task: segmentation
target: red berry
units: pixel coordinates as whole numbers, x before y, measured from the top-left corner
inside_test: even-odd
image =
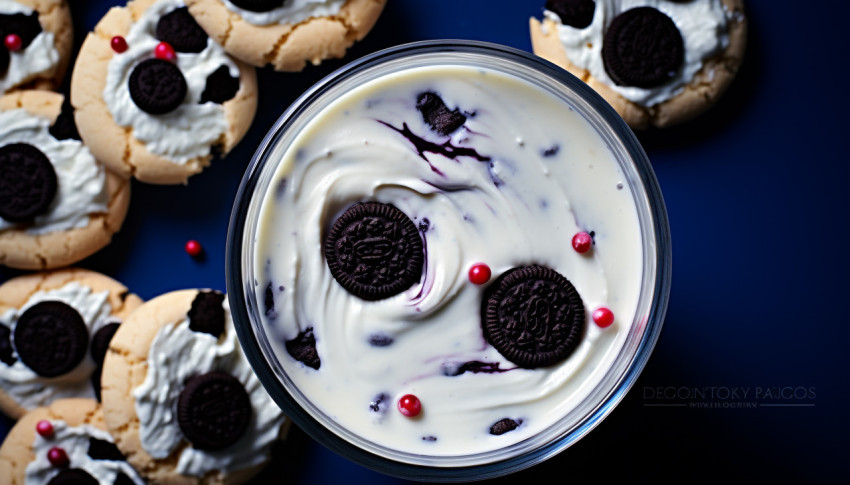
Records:
[[[609,309],[605,307],[599,307],[594,310],[592,316],[593,320],[600,328],[605,328],[611,325],[614,321],[614,316],[613,312]]]
[[[20,36],[16,34],[7,34],[4,40],[4,43],[7,49],[11,51],[17,51],[21,49],[23,44],[22,40]]]
[[[185,250],[187,254],[194,257],[199,255],[202,253],[203,249],[201,245],[198,241],[194,240],[188,240],[185,245]]]
[[[474,284],[479,285],[486,283],[490,279],[491,275],[491,270],[487,264],[481,263],[476,263],[471,266],[468,273],[468,277],[470,281]]]
[[[54,433],[54,429],[52,423],[47,420],[39,420],[36,426],[36,430],[39,435],[46,438],[52,437]]]
[[[420,414],[421,410],[421,403],[419,399],[415,396],[411,394],[408,394],[401,397],[398,402],[398,408],[400,412],[404,415],[408,417],[414,417]]]
[[[572,245],[575,251],[579,253],[585,253],[590,250],[593,242],[592,237],[586,232],[578,232],[573,236],[572,241]]]
[[[169,43],[165,42],[160,42],[155,48],[154,53],[155,57],[159,59],[170,61],[176,60],[176,53],[173,47]]]
[[[48,460],[54,467],[61,468],[67,467],[69,464],[69,458],[65,450],[59,447],[53,447],[48,450],[47,456]]]
[[[128,45],[124,37],[120,36],[113,36],[110,43],[112,49],[117,53],[123,53],[128,49]]]

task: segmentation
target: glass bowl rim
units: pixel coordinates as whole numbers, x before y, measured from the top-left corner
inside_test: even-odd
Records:
[[[541,58],[515,48],[487,42],[468,40],[443,39],[408,43],[381,50],[355,60],[330,73],[298,97],[282,114],[269,130],[255,152],[244,174],[235,198],[229,224],[226,244],[225,267],[227,292],[235,328],[245,355],[266,390],[292,421],[316,441],[338,454],[368,468],[399,478],[437,482],[481,480],[509,474],[537,464],[569,447],[600,423],[619,403],[632,386],[644,367],[660,335],[669,299],[672,257],[668,216],[658,182],[647,156],[635,135],[613,108],[586,84],[565,70]],[[372,453],[345,440],[323,425],[299,405],[284,387],[265,358],[253,329],[247,309],[241,258],[248,212],[259,176],[279,134],[305,108],[336,84],[357,73],[400,58],[440,52],[472,53],[515,61],[565,86],[589,104],[611,128],[634,164],[647,198],[654,231],[656,266],[656,276],[646,324],[631,363],[610,394],[567,435],[522,454],[501,461],[458,467],[432,467],[396,461]]]

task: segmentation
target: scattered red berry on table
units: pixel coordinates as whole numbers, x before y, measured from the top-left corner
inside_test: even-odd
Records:
[[[169,43],[165,42],[160,42],[155,48],[154,53],[155,57],[159,59],[170,61],[176,60],[176,53],[173,47]]]
[[[468,273],[468,277],[470,281],[474,284],[479,285],[486,283],[490,279],[491,275],[491,270],[487,264],[481,263],[476,263],[471,266]]]
[[[201,245],[198,241],[194,240],[188,240],[185,245],[185,250],[187,254],[194,257],[199,255],[202,253],[203,249]]]
[[[53,447],[48,450],[47,456],[48,460],[52,466],[59,468],[63,468],[69,466],[69,458],[65,450],[59,447]]]
[[[408,417],[414,417],[420,414],[421,410],[421,403],[419,399],[415,396],[411,394],[408,394],[401,397],[398,402],[398,408],[400,412],[404,415]]]
[[[39,420],[36,426],[36,430],[39,435],[46,438],[52,437],[54,433],[54,429],[51,422],[47,420]]]
[[[605,307],[599,307],[595,309],[592,315],[593,320],[600,328],[605,328],[611,325],[614,321],[614,316],[613,312],[609,309]]]
[[[590,250],[593,242],[591,235],[586,232],[578,232],[573,236],[572,241],[572,245],[575,251],[579,253],[585,253]]]
[[[7,49],[11,51],[17,51],[21,49],[23,44],[22,40],[20,36],[16,34],[7,34],[4,39],[4,43]]]
[[[117,53],[123,53],[128,49],[128,45],[124,37],[120,36],[113,36],[110,43],[112,49]]]

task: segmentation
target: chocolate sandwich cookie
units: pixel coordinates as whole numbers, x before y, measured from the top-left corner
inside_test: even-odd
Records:
[[[224,294],[210,290],[183,290],[164,294],[142,305],[117,331],[106,354],[102,379],[104,415],[108,429],[114,434],[117,447],[150,480],[185,483],[244,483],[260,471],[269,460],[271,445],[285,436],[289,423],[262,387],[241,351]],[[179,354],[179,359],[165,358]]]
[[[129,292],[124,285],[102,274],[82,269],[66,269],[16,277],[0,286],[0,410],[12,417],[18,417],[28,410],[47,405],[59,398],[74,397],[97,398],[100,386],[99,376],[105,350],[115,329],[126,316],[142,303],[139,297]]]
[[[409,288],[421,279],[424,261],[423,243],[417,227],[403,212],[391,205],[373,202],[351,205],[333,224],[324,242],[324,256],[331,273],[340,285],[357,297],[371,301],[384,299],[396,295]]]
[[[534,265],[512,269],[500,276],[485,292],[482,304],[482,327],[484,338],[506,358],[521,367],[532,368],[553,365],[566,359],[578,345],[585,326],[585,313],[583,301],[574,286],[562,275],[553,269]]]
[[[0,95],[18,89],[36,88],[41,89],[57,89],[61,84],[67,69],[73,43],[73,34],[72,21],[67,2],[63,0],[8,0],[0,4],[0,56]]]
[[[95,155],[111,169],[124,176],[155,184],[185,184],[190,176],[200,172],[210,163],[214,151],[225,157],[247,132],[256,110],[257,93],[255,68],[229,56],[197,23],[182,0],[132,0],[124,7],[111,9],[98,23],[83,43],[71,80],[71,102],[77,109],[75,115],[80,134]]]
[[[143,479],[116,448],[111,435],[107,432],[100,406],[94,400],[77,398],[58,400],[49,406],[36,408],[23,416],[11,430],[0,448],[0,476],[12,484],[39,483],[50,485],[102,485],[145,485]]]
[[[60,94],[44,91],[16,91],[0,98],[0,218],[0,264],[23,269],[50,269],[70,265],[92,254],[108,244],[121,226],[129,205],[130,189],[128,181],[107,170],[78,139],[71,107]]]
[[[263,0],[186,0],[190,12],[204,29],[232,55],[250,64],[260,67],[271,65],[276,71],[300,71],[309,63],[317,65],[326,59],[343,57],[350,46],[356,41],[362,40],[375,24],[385,5],[386,0],[329,0],[322,2],[287,2]]]
[[[708,0],[698,1],[641,0],[637,2],[603,2],[572,0],[547,0],[542,22],[532,18],[530,24],[533,49],[536,54],[564,68],[584,81],[610,103],[632,128],[667,127],[692,119],[713,106],[730,85],[742,61],[745,49],[747,28],[743,0]]]

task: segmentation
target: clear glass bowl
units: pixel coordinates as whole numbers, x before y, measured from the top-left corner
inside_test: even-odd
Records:
[[[313,438],[335,452],[369,468],[397,477],[429,481],[470,481],[505,475],[534,465],[566,449],[592,429],[611,412],[628,391],[647,362],[661,330],[670,290],[671,247],[667,214],[658,184],[646,155],[631,130],[606,102],[584,83],[560,68],[533,55],[508,47],[480,42],[451,40],[421,42],[391,48],[359,59],[336,71],[312,87],[287,109],[264,138],[243,178],[232,212],[227,242],[226,269],[228,296],[239,339],[252,366],[271,396],[294,422]],[[571,411],[552,426],[530,438],[497,450],[461,456],[432,456],[400,452],[376,444],[348,430],[326,415],[296,387],[278,360],[260,314],[254,248],[261,205],[282,154],[308,122],[339,96],[357,86],[404,69],[435,65],[471,66],[498,71],[519,78],[561,98],[590,123],[613,153],[633,194],[641,231],[643,254],[642,280],[636,313],[623,345],[599,384]]]

